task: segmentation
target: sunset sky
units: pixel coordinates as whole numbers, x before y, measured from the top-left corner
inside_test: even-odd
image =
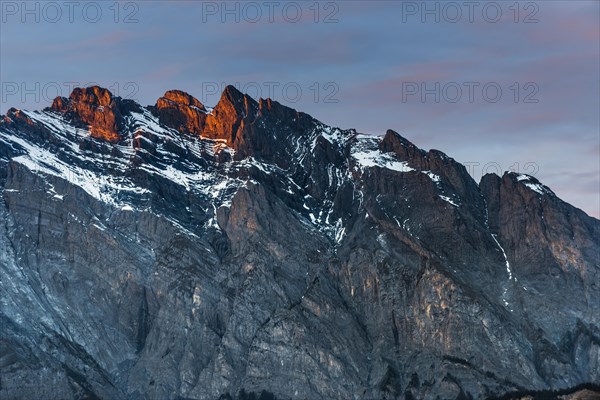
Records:
[[[1,114],[11,107],[41,110],[57,95],[69,96],[71,86],[98,84],[123,97],[132,98],[144,105],[153,104],[167,89],[184,89],[209,107],[216,104],[223,85],[232,84],[254,97],[271,97],[284,104],[305,112],[326,123],[371,134],[382,134],[391,127],[423,149],[436,148],[468,165],[477,182],[484,171],[501,172],[510,168],[534,175],[562,198],[598,218],[600,214],[600,1],[566,1],[534,2],[473,2],[471,10],[462,2],[339,1],[335,2],[202,2],[198,1],[82,2],[72,10],[65,2],[28,2],[1,1],[0,48]]]

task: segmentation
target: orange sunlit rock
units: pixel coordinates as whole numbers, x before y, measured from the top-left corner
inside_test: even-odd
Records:
[[[166,125],[174,128],[183,133],[188,133],[201,135],[206,117],[206,108],[197,99],[185,92],[178,90],[171,90],[166,92],[164,96],[158,99],[156,105],[156,109],[160,122]]]
[[[244,118],[251,116],[256,113],[256,102],[248,96],[241,93],[234,87],[230,85],[225,88],[219,101],[211,114],[207,116],[205,131],[203,135],[212,138],[226,140],[228,145],[233,146],[237,141],[238,132],[243,126],[242,122]]]
[[[91,136],[97,139],[102,139],[109,142],[114,143],[118,142],[121,138],[121,136],[116,132],[109,130],[97,127],[91,126],[90,128],[90,132]]]
[[[54,100],[51,109],[58,112],[69,115],[69,117],[89,126],[91,136],[95,138],[102,139],[114,143],[118,142],[121,138],[119,131],[119,121],[121,117],[117,102],[109,90],[96,86],[85,88],[75,88],[68,99],[59,97]]]

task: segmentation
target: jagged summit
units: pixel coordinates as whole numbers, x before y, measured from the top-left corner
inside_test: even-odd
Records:
[[[167,91],[164,96],[160,98],[152,110],[158,117],[161,123],[169,127],[176,129],[182,133],[189,133],[203,136],[208,138],[225,140],[230,147],[235,145],[237,132],[243,120],[255,116],[258,108],[258,103],[248,96],[241,93],[234,87],[230,85],[225,88],[217,105],[209,111],[194,97],[184,92],[177,90]]]
[[[600,272],[598,261],[600,222],[559,199],[535,178],[524,174],[485,175],[478,185],[460,163],[438,150],[422,150],[392,129],[378,137],[335,128],[270,99],[257,101],[229,86],[212,109],[185,92],[169,90],[152,106],[144,107],[97,87],[78,89],[43,111],[11,110],[0,121],[0,325],[1,398],[212,399],[265,390],[282,399],[486,398],[513,391],[555,389],[600,380]]]
[[[109,90],[98,86],[92,86],[87,88],[75,88],[72,92],[69,98],[59,97],[56,98],[49,109],[61,114],[75,125],[81,127],[89,127],[90,133],[92,137],[113,143],[117,143],[123,139],[125,125],[123,116],[141,107],[132,101],[113,96]]]
[[[52,110],[63,114],[77,123],[89,125],[91,134],[93,137],[115,143],[121,139],[120,131],[122,128],[122,116],[118,103],[113,97],[109,90],[96,86],[86,88],[75,88],[68,99],[59,97],[54,100],[51,107]]]
[[[187,93],[180,90],[168,90],[162,97],[157,100],[157,108],[160,101],[164,102],[166,101],[178,104],[187,106],[194,107],[202,111],[206,111],[205,106],[198,100],[194,97]]]
[[[270,99],[255,100],[229,84],[223,91],[215,108],[207,107],[189,93],[179,90],[168,90],[154,105],[145,108],[134,102],[114,96],[109,90],[98,86],[74,89],[69,98],[57,97],[50,107],[41,112],[33,112],[11,109],[0,123],[18,132],[27,133],[41,145],[49,137],[39,134],[52,119],[51,127],[66,123],[65,132],[76,129],[78,133],[67,140],[74,140],[81,149],[101,153],[126,154],[133,150],[134,158],[131,166],[146,162],[162,164],[161,158],[171,152],[170,157],[185,157],[184,163],[204,164],[203,158],[209,157],[220,162],[232,160],[241,161],[249,159],[271,164],[284,170],[295,170],[301,175],[310,175],[310,181],[318,181],[317,185],[309,183],[304,190],[317,191],[310,195],[321,202],[326,194],[316,187],[335,186],[349,168],[379,167],[405,172],[408,177],[412,171],[421,172],[430,177],[441,197],[454,207],[465,206],[480,220],[485,218],[485,200],[479,192],[479,187],[491,187],[509,179],[513,184],[538,194],[555,194],[532,176],[506,172],[503,178],[485,175],[479,185],[471,179],[465,167],[441,151],[421,149],[395,131],[389,130],[381,137],[357,134],[355,130],[343,130],[329,127],[309,116]],[[303,164],[307,150],[339,170],[334,177],[329,171],[326,177],[321,172]],[[195,136],[212,149],[196,154],[191,149]],[[182,134],[176,139],[186,150],[164,141],[165,135],[176,137],[175,132]],[[60,114],[62,119],[54,122],[53,112]],[[119,147],[111,149],[103,146],[102,142]],[[85,139],[87,129],[90,139],[100,141],[95,143]]]
[[[182,133],[189,133],[197,135],[201,135],[204,126],[207,110],[202,103],[192,96],[185,92],[177,90],[170,90],[165,93],[164,96],[158,99],[153,110],[154,114],[158,116],[160,123],[164,125],[175,129]]]
[[[236,105],[240,105],[249,102],[256,104],[256,101],[249,96],[245,94],[238,90],[235,86],[231,85],[227,85],[224,89],[221,96],[219,102],[223,102],[232,104]]]

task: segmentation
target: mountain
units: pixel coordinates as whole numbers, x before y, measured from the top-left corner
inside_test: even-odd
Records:
[[[392,129],[378,137],[331,127],[268,98],[256,101],[229,85],[213,109],[183,91],[169,91],[152,106],[144,107],[97,87],[75,89],[69,98],[58,98],[44,111],[9,110],[0,120],[0,327],[0,399],[212,399],[245,398],[308,399],[462,399],[501,396],[507,393],[563,389],[600,381],[600,221],[569,205],[532,176],[509,172],[501,176],[487,175],[477,184],[461,164],[438,150],[423,151]]]

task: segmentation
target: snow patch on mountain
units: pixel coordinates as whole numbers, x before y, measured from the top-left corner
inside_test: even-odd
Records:
[[[438,183],[440,182],[440,176],[433,173],[434,172],[428,171],[422,171],[422,173],[426,174],[433,182]]]
[[[375,151],[362,151],[353,153],[352,155],[361,167],[374,167],[376,166],[396,171],[403,172],[415,171],[415,169],[408,166],[409,163],[395,160],[393,156],[388,153],[382,153],[377,150]]]
[[[528,175],[524,174],[521,174],[517,176],[517,181],[521,182],[527,187],[537,193],[542,195],[548,193],[549,191],[547,188],[540,184],[532,181],[532,177]]]
[[[351,154],[352,158],[356,161],[358,166],[362,168],[377,167],[385,168],[391,170],[401,172],[406,172],[415,171],[415,169],[409,166],[407,162],[403,161],[399,161],[393,153],[381,152],[378,147],[378,143],[381,141],[381,137],[376,137],[365,135],[358,135],[356,138],[358,139],[352,149]]]
[[[136,171],[143,171],[154,176],[158,176],[182,186],[188,191],[201,194],[220,205],[228,203],[238,187],[244,183],[239,180],[230,180],[227,175],[227,169],[232,166],[225,164],[222,171],[194,163],[174,154],[164,146],[179,147],[178,152],[200,158],[205,154],[213,155],[224,150],[224,144],[210,139],[184,140],[178,132],[160,125],[157,119],[145,109],[142,113],[133,112],[125,118],[128,129],[134,133],[134,139],[140,138],[156,147],[156,156],[152,162],[132,163],[137,153],[149,151],[133,147],[132,138],[125,138],[122,143],[111,145],[99,142],[99,146],[110,147],[118,151],[116,156],[92,152],[80,148],[81,141],[89,136],[89,130],[72,127],[60,114],[46,111],[23,112],[34,124],[42,126],[53,134],[53,141],[59,144],[50,150],[44,142],[39,142],[17,132],[5,131],[0,140],[14,149],[24,154],[12,158],[13,162],[19,163],[35,173],[55,176],[74,184],[99,201],[123,210],[127,210],[132,207],[128,200],[132,197],[138,198],[150,195],[151,191],[128,177]],[[52,193],[59,200],[64,194]],[[141,135],[148,134],[152,139]]]
[[[439,197],[443,200],[456,207],[460,206],[450,198],[450,197],[442,195],[439,195]]]

